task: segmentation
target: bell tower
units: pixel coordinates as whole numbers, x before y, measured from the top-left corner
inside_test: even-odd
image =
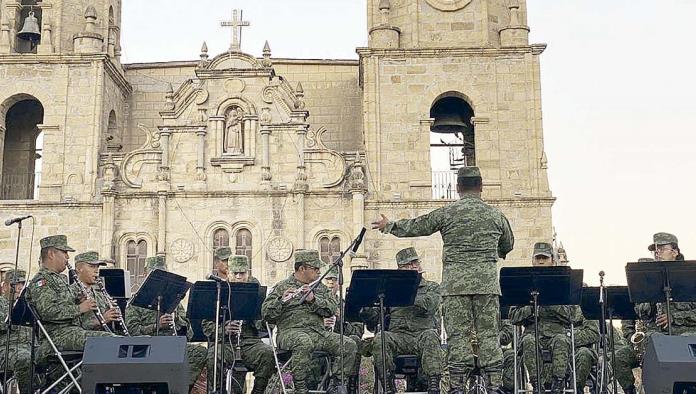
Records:
[[[92,202],[102,200],[100,194],[102,153],[120,151],[118,139],[126,119],[126,104],[132,90],[124,75],[120,60],[120,34],[121,0],[0,0],[0,86],[0,161],[2,165],[1,190],[5,190],[0,199],[24,200],[28,199],[59,202]],[[31,116],[23,116],[21,109],[35,109]]]
[[[543,142],[539,61],[546,44],[529,44],[525,0],[368,0],[368,47],[357,49],[360,56],[360,80],[363,91],[363,126],[369,173],[374,181],[376,198],[381,201],[393,200],[414,210],[421,206],[436,207],[444,200],[456,200],[456,170],[463,166],[479,166],[484,182],[483,198],[503,210],[511,221],[516,239],[516,249],[505,263],[528,264],[534,242],[552,242],[551,209],[554,199],[549,188],[546,171],[547,163]]]

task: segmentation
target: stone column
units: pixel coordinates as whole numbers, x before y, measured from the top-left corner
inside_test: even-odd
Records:
[[[297,249],[303,248],[302,249],[306,248],[305,220],[305,192],[295,192],[295,199],[297,203],[297,213],[296,211],[297,218],[297,242],[298,244]]]
[[[304,153],[304,148],[305,144],[304,140],[307,130],[307,124],[301,124],[296,131],[298,154],[298,162],[296,178],[294,186],[295,196],[297,203],[297,214],[298,226],[297,230],[298,234],[298,243],[302,248],[306,247],[305,243],[306,239],[305,228],[305,195],[308,190],[308,184],[305,170]]]
[[[158,192],[158,226],[157,249],[157,255],[166,255],[166,233],[167,211],[167,191],[159,189]]]
[[[224,116],[210,116],[209,121],[210,129],[212,130],[214,147],[214,153],[215,157],[219,157],[223,154],[224,134],[224,123],[225,119]]]
[[[270,171],[270,137],[271,131],[269,124],[272,119],[270,108],[264,107],[260,118],[261,128],[260,132],[262,141],[262,169],[261,184],[263,188],[268,189],[270,188],[270,182],[272,178]]]
[[[169,129],[165,128],[159,132],[160,136],[160,143],[162,151],[161,163],[161,167],[168,168],[169,166],[169,140],[172,133]]]
[[[358,156],[355,162],[351,168],[349,179],[349,184],[352,197],[353,231],[353,237],[357,237],[360,232],[365,225],[365,197],[366,189],[365,184],[364,165]],[[356,257],[352,258],[350,262],[350,266],[351,270],[364,268],[368,268],[366,257],[364,251],[364,247],[366,240],[363,240],[356,253]]]
[[[206,132],[205,128],[201,127],[196,131],[197,141],[197,156],[196,179],[199,181],[206,181],[205,166],[205,140]]]
[[[115,214],[115,199],[116,193],[114,187],[114,181],[116,177],[117,167],[110,155],[103,167],[102,174],[103,183],[101,192],[102,196],[102,225],[100,256],[107,258],[114,258],[113,253],[113,241]]]

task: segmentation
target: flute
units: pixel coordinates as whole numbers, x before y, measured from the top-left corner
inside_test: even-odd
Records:
[[[300,296],[308,291],[307,289],[320,281],[321,278],[320,278],[308,284],[304,285],[301,287],[295,289],[283,296],[282,301],[284,303],[289,301],[299,296]]]

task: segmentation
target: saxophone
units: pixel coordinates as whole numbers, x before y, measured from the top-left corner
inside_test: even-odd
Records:
[[[93,300],[90,291],[86,287],[80,280],[76,272],[73,267],[68,264],[67,266],[69,275],[73,282],[77,284],[80,290],[80,294],[87,300]],[[99,324],[100,324],[104,331],[112,333],[112,332],[105,320],[97,302],[97,307],[93,312]]]
[[[642,360],[645,350],[645,341],[646,337],[644,323],[641,319],[636,321],[635,329],[636,329],[635,333],[630,336],[630,342],[633,347],[635,353],[640,364],[642,364]]]
[[[107,301],[110,308],[119,310],[119,314],[116,323],[121,329],[121,330],[125,336],[131,336],[128,330],[124,319],[121,313],[120,314],[120,309],[115,301],[108,293],[105,288],[103,278],[99,278],[97,282],[97,288],[102,294]]]

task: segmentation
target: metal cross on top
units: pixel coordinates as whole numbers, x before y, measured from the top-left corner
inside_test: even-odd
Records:
[[[241,39],[242,27],[246,27],[250,25],[249,21],[244,21],[242,15],[243,10],[236,10],[236,9],[232,11],[232,21],[222,21],[221,24],[222,27],[232,27],[232,40],[230,48],[231,52],[235,51],[237,52],[241,51]]]

